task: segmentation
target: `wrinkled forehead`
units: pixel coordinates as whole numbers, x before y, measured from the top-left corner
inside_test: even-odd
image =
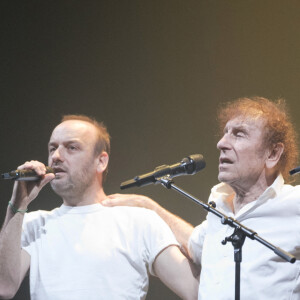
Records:
[[[263,111],[254,107],[246,107],[244,108],[240,108],[235,110],[231,115],[231,117],[229,114],[229,120],[232,119],[237,118],[247,120],[250,122],[251,121],[265,120],[265,115]]]
[[[229,128],[243,128],[251,130],[260,130],[263,134],[265,131],[265,127],[266,123],[265,119],[261,116],[238,115],[230,119],[225,125],[224,130],[226,130]]]
[[[94,142],[95,142],[96,138],[96,131],[95,127],[91,124],[87,122],[78,120],[68,120],[61,123],[55,127],[50,138],[50,142],[56,141],[67,140],[81,140],[85,142],[87,141]]]

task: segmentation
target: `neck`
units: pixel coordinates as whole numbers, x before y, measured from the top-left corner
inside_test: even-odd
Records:
[[[71,206],[80,206],[89,205],[93,204],[100,203],[106,198],[106,195],[102,186],[103,185],[94,187],[92,186],[81,192],[77,192],[75,191],[71,192],[66,195],[62,196],[64,205]]]
[[[258,187],[260,188],[248,190],[250,191],[235,190],[235,196],[232,201],[232,205],[233,211],[235,214],[239,211],[246,205],[258,199],[261,194],[265,191],[267,187],[263,188]]]
[[[260,177],[255,181],[251,184],[246,185],[240,184],[230,184],[230,185],[233,189],[235,193],[235,197],[231,198],[233,199],[228,199],[231,204],[232,209],[235,214],[239,211],[246,205],[258,199],[271,184],[272,186],[272,184],[276,178],[276,174],[271,175],[273,176],[265,176],[265,175]]]

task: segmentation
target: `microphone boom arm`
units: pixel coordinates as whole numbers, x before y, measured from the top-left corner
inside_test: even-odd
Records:
[[[161,184],[168,189],[172,189],[178,192],[186,197],[190,199],[197,204],[201,206],[206,210],[212,213],[220,218],[223,225],[229,225],[230,227],[237,228],[241,229],[245,234],[245,235],[253,240],[256,240],[275,252],[278,255],[282,258],[291,263],[294,263],[296,259],[294,256],[283,250],[269,243],[263,239],[258,236],[256,232],[246,227],[233,218],[227,216],[216,209],[215,210],[216,204],[212,201],[207,204],[188,193],[174,184],[173,180],[170,177],[166,176],[158,179],[157,178],[157,182]]]
[[[212,201],[207,204],[201,201],[195,197],[180,188],[174,184],[173,180],[168,176],[163,176],[165,177],[157,178],[157,182],[161,184],[168,189],[172,189],[178,192],[188,198],[208,211],[212,213],[220,218],[223,225],[228,225],[234,229],[234,233],[230,236],[225,238],[222,242],[224,246],[227,242],[231,242],[234,248],[235,274],[235,300],[240,300],[240,264],[242,260],[242,247],[244,243],[246,237],[259,242],[265,246],[270,249],[276,254],[285,260],[291,263],[295,263],[296,259],[293,255],[274,245],[257,235],[257,233],[241,224],[236,220],[232,218],[227,216],[216,209],[215,210],[216,204]]]

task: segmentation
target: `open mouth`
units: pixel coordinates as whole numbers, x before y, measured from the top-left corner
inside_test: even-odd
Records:
[[[66,173],[66,172],[63,168],[57,167],[53,167],[53,168],[56,178],[60,177],[62,174]]]
[[[232,164],[233,163],[230,159],[226,158],[220,158],[219,161],[219,163],[223,165],[226,164]]]

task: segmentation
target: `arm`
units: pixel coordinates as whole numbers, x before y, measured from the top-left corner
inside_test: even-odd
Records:
[[[184,220],[165,209],[156,202],[146,196],[130,194],[115,194],[113,195],[109,195],[102,203],[103,205],[108,206],[119,206],[117,205],[143,207],[155,211],[169,226],[173,232],[177,240],[180,244],[185,255],[190,256],[188,253],[188,241],[191,235],[194,228],[193,226]]]
[[[29,269],[30,261],[30,257],[28,253],[21,248],[21,238],[22,224],[24,215],[20,213],[13,214],[9,206],[8,208],[5,221],[6,225],[4,225],[1,231],[0,236],[0,270],[1,268],[0,277],[0,299],[9,299],[13,297],[19,288],[21,283]]]
[[[14,296],[29,269],[30,263],[30,255],[21,248],[21,242],[22,226],[24,214],[20,212],[14,213],[9,205],[6,215],[0,234],[0,299],[8,299]],[[29,204],[38,194],[45,184],[54,178],[54,174],[49,174],[45,175],[45,167],[43,164],[36,161],[32,161],[20,166],[17,169],[31,169],[35,170],[37,174],[43,176],[42,180],[35,182],[15,182],[11,199],[12,205],[18,210],[26,210]]]
[[[169,287],[176,294],[183,299],[188,300],[196,300],[198,297],[199,279],[193,271],[193,267],[190,262],[180,251],[177,246],[170,246],[166,248],[156,257],[153,268],[155,273],[165,285]]]

